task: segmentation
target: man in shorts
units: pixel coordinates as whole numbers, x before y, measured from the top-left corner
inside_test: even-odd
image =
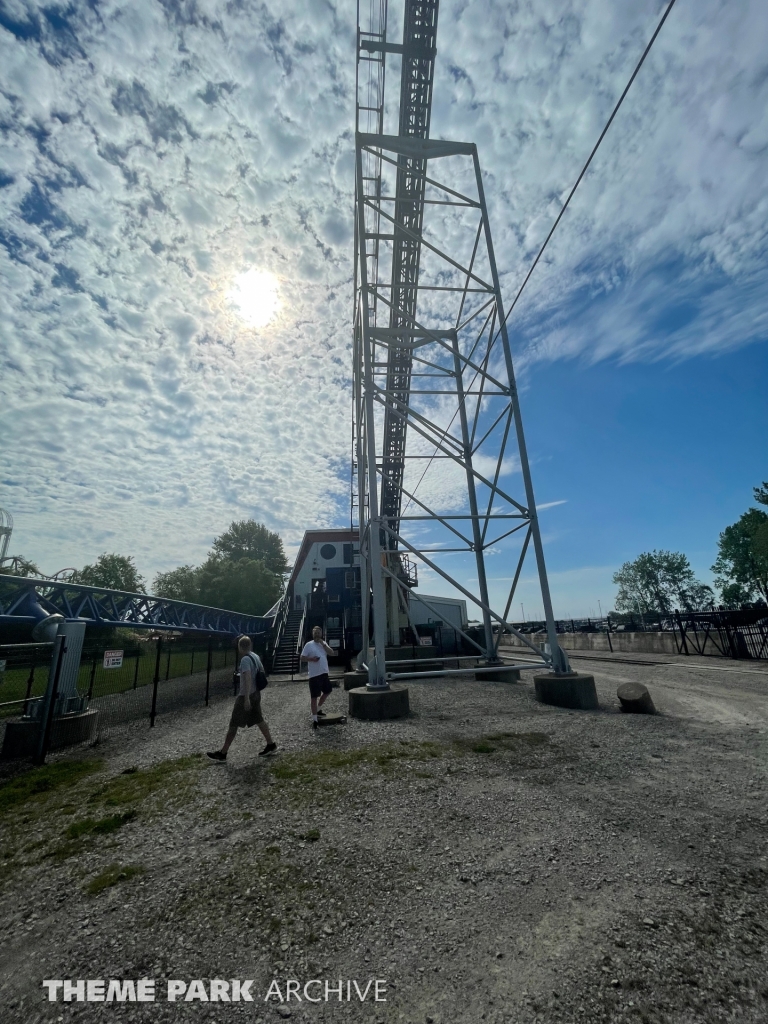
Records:
[[[239,693],[236,698],[224,744],[220,750],[207,752],[208,758],[219,763],[225,762],[228,750],[237,734],[238,728],[249,728],[257,724],[266,741],[266,747],[259,752],[259,756],[272,754],[278,746],[273,741],[268,727],[262,715],[260,693],[257,683],[257,670],[263,671],[263,666],[258,656],[252,650],[252,643],[249,637],[243,635],[238,642],[238,650],[241,656],[240,669],[240,684]]]
[[[323,640],[321,627],[317,626],[313,630],[313,639],[306,644],[301,653],[301,662],[308,662],[308,671],[311,700],[312,728],[318,729],[318,716],[325,714],[320,710],[331,691],[332,687],[329,676],[329,669],[327,656],[336,653]]]

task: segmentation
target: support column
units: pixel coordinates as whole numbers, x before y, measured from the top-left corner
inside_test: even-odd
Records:
[[[545,617],[552,669],[557,673],[571,673],[568,657],[559,645],[555,626],[544,556],[522,422],[507,330],[503,314],[500,286],[489,224],[482,180],[476,146],[473,144],[473,160],[483,223],[488,257],[500,320],[499,328],[510,387],[516,434],[530,522],[531,535],[533,540]]]
[[[486,650],[485,655],[487,661],[494,662],[498,660],[495,649],[490,612],[490,606],[483,553],[483,544],[479,521],[479,516],[472,462],[471,445],[463,386],[463,375],[456,331],[452,333],[452,343],[463,446],[469,505],[472,518],[472,527],[480,596],[484,606],[482,610]]]

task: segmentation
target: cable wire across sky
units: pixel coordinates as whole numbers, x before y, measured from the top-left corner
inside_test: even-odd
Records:
[[[602,142],[660,32],[676,1],[670,0],[654,32],[641,56],[602,131],[560,211],[526,275],[516,295],[504,317],[502,323],[506,323],[519,300],[546,248],[566,211],[578,187],[585,175]],[[427,464],[411,493],[415,494],[432,464],[431,459]],[[445,430],[445,435],[449,431],[458,414],[457,410]],[[404,512],[408,510],[411,498],[405,506]],[[498,330],[502,329],[500,322]]]

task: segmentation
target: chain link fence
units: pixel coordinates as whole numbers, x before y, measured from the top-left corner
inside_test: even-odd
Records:
[[[89,721],[86,733],[79,741],[94,743],[116,730],[143,720],[151,728],[159,716],[187,705],[204,704],[233,694],[232,678],[237,658],[235,638],[172,636],[165,635],[122,639],[85,639],[77,681],[78,695],[87,698]],[[18,743],[11,745],[5,742],[8,723],[27,723],[34,714],[33,704],[42,700],[48,685],[53,643],[0,644],[0,740],[4,757],[25,756]],[[51,749],[69,744],[54,723]],[[255,637],[254,647],[258,653],[266,654],[264,638]]]

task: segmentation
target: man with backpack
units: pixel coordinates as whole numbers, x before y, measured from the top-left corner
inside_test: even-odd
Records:
[[[207,752],[208,759],[221,763],[226,761],[228,750],[237,734],[238,728],[258,726],[266,741],[266,747],[259,752],[259,757],[273,753],[277,748],[262,714],[260,692],[267,684],[266,674],[260,659],[252,650],[252,643],[249,637],[243,635],[238,642],[238,650],[241,656],[239,672],[240,676],[239,694],[236,698],[224,743],[220,750]]]

